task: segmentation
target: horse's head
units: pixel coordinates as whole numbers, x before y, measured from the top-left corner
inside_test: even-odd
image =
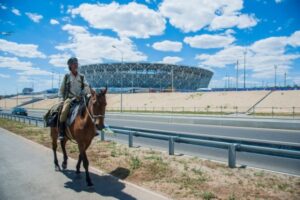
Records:
[[[101,90],[99,91],[101,92],[97,92],[91,89],[91,96],[89,108],[91,113],[91,117],[92,117],[94,122],[97,129],[102,130],[104,127],[104,121],[106,105],[107,105],[106,98],[107,86],[105,89]]]

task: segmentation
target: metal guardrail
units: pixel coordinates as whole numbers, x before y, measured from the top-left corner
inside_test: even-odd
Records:
[[[2,119],[3,118],[12,120],[21,122],[25,123],[28,122],[31,126],[31,124],[35,124],[37,127],[40,121],[41,124],[42,122],[44,127],[44,121],[42,118],[38,117],[27,116],[17,115],[10,114],[6,113],[1,113],[0,111],[0,115]]]
[[[123,134],[128,135],[128,146],[133,148],[133,141],[134,137],[141,137],[162,140],[168,141],[169,145],[168,146],[169,155],[175,155],[175,143],[180,143],[203,146],[228,150],[228,165],[231,169],[236,167],[236,152],[243,152],[260,154],[272,156],[276,156],[295,159],[300,159],[300,145],[294,144],[286,144],[270,142],[263,142],[256,140],[252,140],[228,138],[224,139],[219,137],[206,136],[202,135],[182,134],[170,132],[143,129],[139,129],[127,127],[119,127],[113,126],[109,128],[119,134]],[[13,120],[31,124],[34,122],[37,127],[39,122],[43,122],[43,118],[36,117],[13,115],[4,113],[0,113],[0,117]],[[105,135],[104,131],[100,131],[100,137],[102,141],[105,140]]]

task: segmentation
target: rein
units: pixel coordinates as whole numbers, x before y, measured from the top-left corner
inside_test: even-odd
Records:
[[[94,125],[95,125],[97,117],[98,118],[105,118],[105,116],[103,115],[95,115],[92,113],[93,114],[90,113],[88,105],[86,101],[85,97],[83,97],[85,105],[86,105],[86,109],[89,115],[89,116],[91,119]]]

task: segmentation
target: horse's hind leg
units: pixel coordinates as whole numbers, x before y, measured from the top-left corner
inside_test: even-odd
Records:
[[[65,140],[61,141],[61,146],[63,153],[63,157],[62,168],[65,169],[67,168],[67,162],[68,158],[67,153],[65,148],[66,142],[68,140],[64,139]]]
[[[55,170],[58,171],[60,170],[60,167],[58,162],[56,150],[57,150],[57,137],[55,137],[55,135],[54,130],[51,130],[52,144],[52,148],[54,156],[54,160]]]

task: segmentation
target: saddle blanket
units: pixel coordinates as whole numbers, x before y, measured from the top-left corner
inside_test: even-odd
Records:
[[[60,114],[63,107],[63,102],[60,102],[60,103],[53,105],[47,112],[44,116],[45,126],[48,127],[57,127],[59,124],[59,114]],[[67,126],[70,126],[74,121],[79,111],[81,110],[83,103],[82,101],[77,101],[76,99],[71,102],[70,109],[66,123]]]

